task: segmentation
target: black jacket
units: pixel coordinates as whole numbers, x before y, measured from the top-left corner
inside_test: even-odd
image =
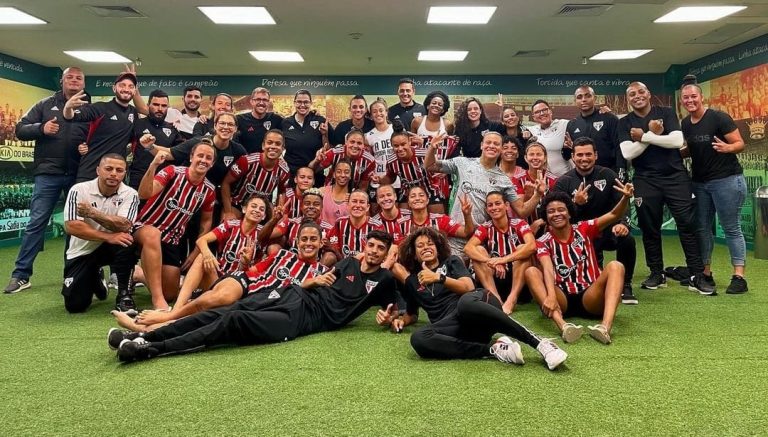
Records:
[[[576,217],[572,218],[574,222],[594,219],[612,210],[622,198],[622,194],[613,187],[618,176],[613,170],[596,165],[589,175],[581,176],[576,169],[572,169],[557,179],[554,190],[561,191],[571,196],[576,192],[583,181],[585,186],[589,185],[587,203],[583,205],[576,205]],[[629,227],[628,212],[620,222]]]
[[[60,90],[51,96],[41,100],[32,107],[16,125],[16,138],[25,141],[35,140],[34,161],[34,176],[46,174],[55,175],[64,175],[76,173],[80,156],[77,150],[78,145],[86,140],[88,129],[88,123],[71,123],[64,120],[63,115],[63,109],[67,100],[62,91]],[[59,130],[55,136],[48,136],[43,133],[43,125],[55,117],[58,119]],[[87,98],[90,102],[90,97],[86,93]]]

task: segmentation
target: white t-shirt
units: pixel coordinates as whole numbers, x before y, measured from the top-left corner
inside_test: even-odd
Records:
[[[365,141],[370,147],[375,160],[375,167],[374,171],[377,176],[385,176],[387,162],[390,156],[394,153],[391,143],[391,138],[394,132],[392,125],[390,123],[385,131],[380,131],[375,127],[365,134]],[[394,189],[400,187],[399,176],[393,184]]]
[[[565,139],[566,130],[569,120],[555,119],[548,128],[543,129],[538,125],[529,126],[529,131],[535,136],[540,143],[544,145],[547,151],[547,167],[550,172],[559,177],[574,168],[572,161],[568,161],[564,160],[561,153]]]
[[[98,185],[98,178],[92,180],[75,184],[68,193],[64,209],[64,221],[80,220],[85,222],[94,229],[105,232],[112,232],[90,218],[83,218],[77,214],[77,203],[86,202],[99,211],[108,215],[124,217],[134,222],[138,213],[139,199],[137,191],[122,182],[115,195],[107,197],[101,194]],[[89,254],[96,250],[103,243],[99,241],[91,241],[72,236],[70,240],[70,244],[65,256],[68,260]]]
[[[191,117],[185,113],[175,108],[168,108],[166,116],[165,121],[172,124],[178,131],[186,133],[192,135],[195,124],[198,122],[198,117]]]

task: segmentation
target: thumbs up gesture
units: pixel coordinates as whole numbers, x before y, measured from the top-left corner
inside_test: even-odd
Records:
[[[440,279],[440,275],[432,270],[427,266],[426,262],[422,262],[422,270],[418,274],[418,280],[421,285],[428,285],[432,284],[436,282]]]
[[[398,314],[398,310],[395,304],[390,303],[385,310],[379,309],[376,315],[376,321],[378,325],[383,326],[390,325],[395,318],[396,318]]]
[[[56,115],[51,120],[47,121],[43,126],[43,133],[47,136],[53,136],[57,134],[59,130],[59,126]]]

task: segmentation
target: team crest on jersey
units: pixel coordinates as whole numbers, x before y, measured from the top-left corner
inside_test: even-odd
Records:
[[[602,179],[603,180],[598,180],[593,182],[593,185],[597,188],[602,192],[605,189],[606,185],[606,180]]]
[[[310,125],[313,129],[317,129],[319,125],[319,121],[312,121],[311,120]]]
[[[447,275],[447,266],[444,265],[440,267],[436,270],[436,273],[440,274]]]
[[[290,277],[290,270],[285,267],[281,267],[276,271],[275,275],[279,280],[284,281]]]
[[[73,277],[67,277],[69,278],[65,278],[64,283],[65,287],[67,287],[67,288],[71,286],[73,282]]]
[[[365,285],[367,293],[370,294],[375,288],[378,284],[378,281],[367,280]]]
[[[170,128],[163,128],[162,130],[166,137],[170,137],[170,136],[172,132]]]
[[[641,206],[643,202],[643,198],[641,197],[635,197],[635,203],[637,207],[639,207]]]
[[[268,295],[268,299],[277,299],[281,297],[279,293],[275,290],[274,290]]]
[[[117,207],[118,207],[122,204],[124,200],[121,198],[116,198],[112,200],[113,205]]]
[[[271,126],[271,121],[265,121],[263,124],[263,125],[266,130],[270,130]]]
[[[223,162],[224,162],[226,166],[230,166],[234,160],[234,157],[232,156],[225,156]]]
[[[204,193],[200,192],[196,193],[195,194],[195,198],[199,201],[203,201],[205,196]]]
[[[603,127],[604,123],[603,121],[596,121],[594,123],[593,121],[593,126],[598,132]]]
[[[51,111],[60,111],[60,110],[57,106],[53,106],[51,109]]]
[[[133,123],[134,119],[134,114],[130,113],[129,115],[128,113],[128,118],[129,122]]]

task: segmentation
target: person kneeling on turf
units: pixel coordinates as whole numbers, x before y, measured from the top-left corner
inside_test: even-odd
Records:
[[[567,354],[552,341],[540,338],[503,312],[501,302],[496,295],[485,289],[475,289],[469,272],[459,257],[451,255],[449,243],[443,234],[429,226],[415,230],[400,246],[399,262],[392,267],[395,277],[404,284],[402,288],[407,306],[405,313],[398,317],[397,312],[378,312],[377,319],[381,325],[388,322],[396,333],[417,320],[419,306],[427,312],[431,324],[414,332],[410,338],[413,349],[423,358],[450,359],[481,358],[493,355],[502,362],[525,364],[520,345],[505,335],[510,335],[538,350],[544,359],[549,369],[553,370],[566,360]],[[506,334],[494,342],[491,338],[498,333]]]
[[[575,215],[575,205],[568,194],[558,191],[547,193],[542,204],[542,214],[546,219],[549,231],[538,240],[537,256],[541,265],[541,270],[530,266],[525,273],[527,284],[543,313],[554,321],[560,330],[563,340],[568,343],[578,340],[583,334],[583,327],[565,321],[564,317],[575,316],[594,318],[602,317],[601,323],[588,327],[591,336],[603,344],[611,344],[610,334],[617,307],[620,302],[624,281],[624,267],[619,261],[610,261],[601,272],[594,248],[593,239],[601,235],[603,229],[619,220],[623,215],[634,192],[632,184],[623,184],[616,179],[614,188],[622,194],[622,198],[612,210],[598,218],[571,224],[571,220]]]
[[[140,333],[111,329],[108,334],[108,343],[111,348],[117,348],[118,359],[125,362],[149,359],[161,355],[194,351],[209,347],[227,344],[244,345],[282,342],[314,333],[338,329],[348,324],[375,304],[396,313],[395,302],[395,283],[390,272],[381,268],[392,242],[392,237],[383,231],[373,231],[368,234],[362,262],[351,256],[336,264],[326,283],[317,282],[309,290],[295,285],[276,289],[268,293],[254,293],[230,306],[207,311],[187,317],[147,333]]]

